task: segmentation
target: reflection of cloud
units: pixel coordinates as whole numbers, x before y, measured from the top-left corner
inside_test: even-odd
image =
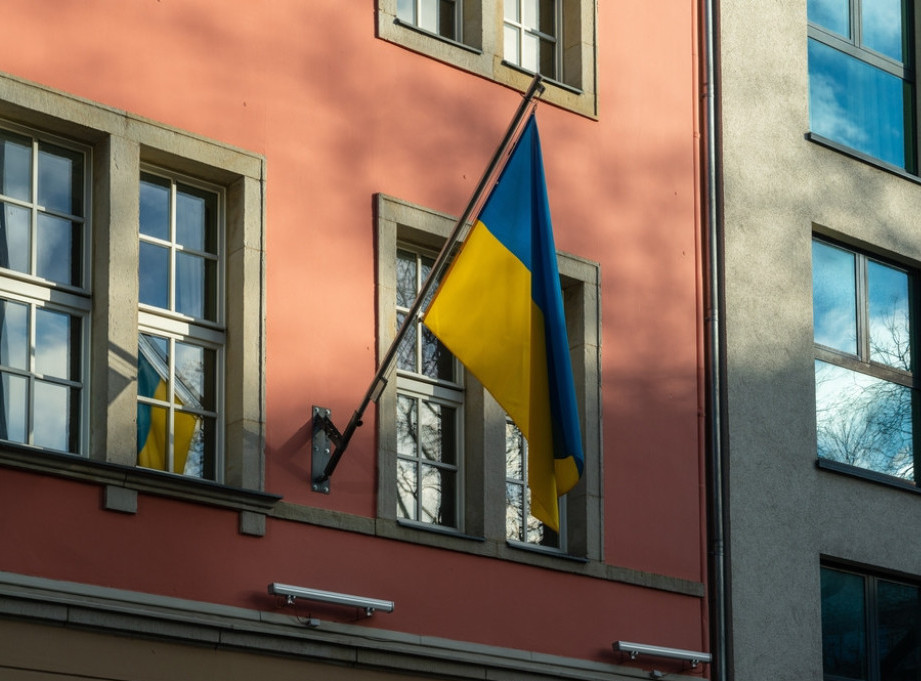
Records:
[[[871,3],[865,3],[862,8],[862,16],[863,44],[873,49],[897,60],[902,60],[902,15],[901,0],[878,1]]]
[[[831,77],[821,72],[812,71],[810,75],[810,116],[811,128],[817,133],[856,148],[866,147],[869,140],[865,131],[852,121],[853,115],[839,102],[846,94],[843,87]]]

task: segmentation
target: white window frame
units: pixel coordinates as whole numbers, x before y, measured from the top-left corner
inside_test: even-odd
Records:
[[[505,11],[503,21],[503,59],[508,62],[533,73],[540,73],[540,54],[538,52],[537,63],[535,69],[525,65],[525,40],[528,35],[536,37],[538,41],[550,41],[553,45],[553,73],[541,73],[546,78],[562,81],[561,36],[563,24],[562,5],[560,0],[553,0],[553,17],[555,33],[551,34],[540,31],[539,27],[529,25],[525,23],[524,4],[528,0],[504,0],[504,8],[507,8],[509,3],[514,3],[516,7],[517,19],[510,18]],[[515,58],[505,52],[505,37],[507,28],[511,28],[516,34],[516,53]]]

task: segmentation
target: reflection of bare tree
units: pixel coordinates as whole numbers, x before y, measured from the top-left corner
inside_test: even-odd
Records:
[[[913,445],[912,390],[906,387],[819,361],[816,365],[817,425],[818,453],[820,457],[907,479],[913,479]]]
[[[906,371],[911,371],[911,351],[909,317],[900,299],[896,298],[889,301],[888,311],[884,314],[872,316],[870,320],[870,356],[873,361],[880,362],[894,368]]]
[[[399,517],[420,520],[427,523],[451,526],[456,525],[456,470],[453,429],[454,409],[426,400],[400,395],[397,402],[397,446],[398,452],[397,479],[398,491],[397,500]]]
[[[511,540],[560,549],[560,536],[530,513],[530,492],[527,486],[527,445],[522,433],[512,421],[508,420],[506,426],[505,450],[506,456],[506,537]]]

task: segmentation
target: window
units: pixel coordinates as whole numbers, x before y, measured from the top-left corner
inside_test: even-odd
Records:
[[[461,474],[459,455],[462,450],[460,422],[463,414],[463,392],[461,369],[454,358],[419,320],[415,320],[403,340],[397,355],[397,394],[396,417],[397,439],[397,518],[454,528],[458,528]],[[434,257],[401,247],[397,252],[396,306],[397,326],[401,325],[421,286],[431,271]]]
[[[813,239],[813,288],[817,438],[819,458],[909,481],[915,482],[915,404],[917,400],[912,352],[914,323],[912,305],[915,298],[916,276],[906,269],[820,239]]]
[[[521,554],[523,549],[590,557],[600,556],[600,496],[597,463],[600,452],[598,358],[598,266],[569,256],[558,256],[570,344],[584,433],[586,470],[578,486],[563,498],[561,534],[552,533],[530,514],[527,487],[526,443],[499,405],[418,320],[399,347],[395,376],[378,401],[379,477],[378,511],[381,531],[401,539],[436,542],[452,535],[461,541],[474,537],[505,547],[501,550]],[[384,353],[389,347],[424,278],[428,275],[441,245],[454,226],[454,219],[386,196],[379,196],[377,241],[379,348]]]
[[[130,495],[109,494],[109,487],[125,487],[234,507],[255,514],[275,502],[263,491],[264,421],[264,162],[261,157],[0,74],[4,96],[0,103],[0,465],[48,472],[103,484],[115,510],[130,510]],[[247,532],[258,530],[258,522],[247,515]]]
[[[139,278],[140,330],[138,342],[138,464],[148,468],[212,479],[221,477],[219,434],[222,430],[218,399],[225,335],[222,327],[223,307],[219,283],[223,272],[222,241],[222,194],[216,189],[193,185],[170,176],[146,172],[141,174],[139,222]]]
[[[810,129],[815,134],[912,173],[917,172],[914,52],[912,5],[908,0],[808,0],[809,29]]]
[[[554,80],[560,78],[558,28],[562,23],[559,14],[560,5],[558,0],[504,0],[504,59],[533,73],[539,73]]]
[[[535,72],[546,77],[547,88],[542,99],[592,117],[597,114],[595,59],[596,51],[596,0],[377,0],[377,37],[522,91],[528,87]]]
[[[916,584],[846,570],[821,567],[821,605],[823,666],[825,680],[856,679],[870,681],[893,681],[917,679],[921,673],[921,588]]]
[[[86,362],[90,306],[87,265],[89,236],[88,149],[24,129],[0,128],[0,440],[61,452],[85,454],[87,437]]]
[[[460,42],[462,38],[460,31],[462,24],[462,15],[461,10],[464,0],[397,0],[397,17],[402,21],[445,38]]]

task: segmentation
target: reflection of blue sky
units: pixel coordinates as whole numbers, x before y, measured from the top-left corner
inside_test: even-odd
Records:
[[[900,62],[903,60],[902,47],[902,0],[873,0],[873,2],[864,2],[861,6],[862,45]]]
[[[41,144],[39,148],[38,161],[38,202],[42,209],[68,214],[77,215],[82,214],[82,154],[50,145]]]
[[[871,360],[881,362],[900,369],[911,370],[910,348],[909,279],[907,273],[873,261],[868,261],[869,321]]]
[[[817,360],[815,364],[817,443],[819,457],[907,479],[913,478],[912,390],[906,387]]]
[[[66,379],[74,378],[73,373],[79,368],[71,365],[71,358],[75,356],[74,349],[75,337],[72,331],[76,330],[76,326],[79,322],[68,314],[45,309],[37,309],[35,319],[35,370],[38,374]]]
[[[809,44],[810,100],[810,127],[813,132],[872,156],[900,167],[906,167],[904,123],[905,103],[904,83],[900,78],[880,70],[810,38]]]
[[[68,220],[41,213],[38,217],[37,226],[36,275],[59,283],[72,284],[78,284],[74,269],[75,245],[77,241],[74,234],[75,230],[72,222]]]
[[[140,184],[140,232],[145,235],[164,240],[169,240],[169,216],[170,212],[169,199],[170,191],[168,183],[165,184],[157,178],[144,176]]]
[[[31,142],[28,138],[5,131],[0,131],[0,158],[2,162],[0,169],[0,191],[7,196],[24,201],[31,201]]]
[[[153,244],[142,241],[139,246],[139,302],[168,310],[169,278],[169,250]]]
[[[28,382],[25,377],[12,375],[2,372],[0,376],[0,389],[2,389],[2,405],[4,412],[5,433],[0,429],[0,438],[24,444],[27,440],[27,430],[26,407],[28,400],[27,390]]]
[[[0,365],[22,370],[28,370],[28,307],[23,304],[0,299]]]
[[[31,213],[28,209],[3,203],[0,209],[4,212],[0,218],[0,225],[3,229],[0,233],[0,239],[5,239],[5,244],[0,246],[0,266],[24,273],[30,273],[31,233]]]
[[[846,251],[818,241],[813,241],[813,286],[814,332],[815,342],[845,352],[857,355],[856,331],[856,308],[855,259],[853,254]]]

